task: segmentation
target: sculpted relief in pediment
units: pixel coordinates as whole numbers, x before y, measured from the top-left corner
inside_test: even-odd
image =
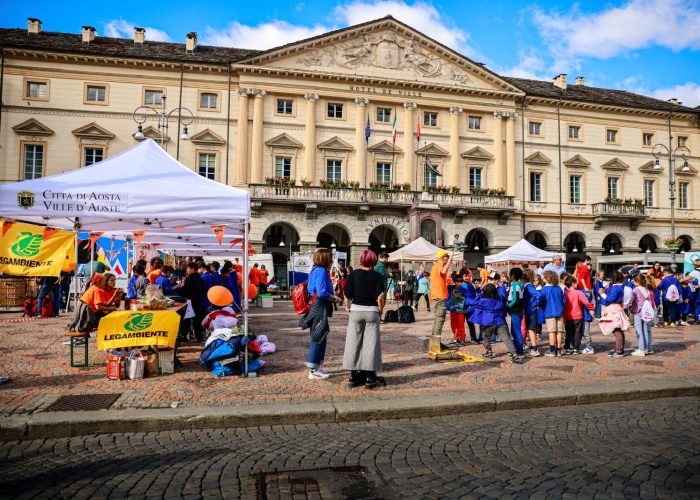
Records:
[[[461,85],[473,85],[472,78],[464,71],[455,65],[435,56],[423,49],[417,41],[403,38],[391,32],[376,34],[363,34],[351,41],[324,48],[314,49],[295,60],[305,67],[332,68],[344,68],[348,70],[355,70],[361,67],[409,72],[416,76],[428,79],[437,79]]]

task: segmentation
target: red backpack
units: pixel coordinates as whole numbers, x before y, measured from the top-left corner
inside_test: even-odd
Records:
[[[295,311],[298,315],[305,315],[309,313],[311,304],[316,298],[316,293],[313,297],[309,297],[308,287],[308,283],[306,280],[292,288],[291,298]]]

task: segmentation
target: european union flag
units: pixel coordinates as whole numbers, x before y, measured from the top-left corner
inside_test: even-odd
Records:
[[[367,121],[365,129],[365,136],[366,142],[368,145],[368,141],[371,134],[370,123],[369,115],[367,115]]]

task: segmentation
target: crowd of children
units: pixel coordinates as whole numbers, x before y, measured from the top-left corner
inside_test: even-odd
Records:
[[[591,323],[596,319],[603,335],[613,335],[616,345],[608,354],[615,359],[627,354],[624,349],[627,329],[634,327],[637,337],[637,348],[628,354],[635,356],[646,356],[654,353],[652,328],[662,326],[686,326],[690,320],[700,324],[700,260],[695,260],[695,270],[686,276],[674,274],[671,269],[656,265],[645,275],[634,266],[627,275],[617,270],[608,281],[604,273],[593,274],[590,258],[586,258],[578,264],[573,274],[547,269],[538,274],[533,269],[510,268],[507,279],[493,270],[484,280],[472,281],[471,274],[461,270],[452,274],[448,294],[447,308],[450,313],[450,323],[454,338],[449,346],[458,347],[467,345],[466,330],[468,326],[471,343],[484,344],[484,357],[493,357],[492,344],[501,340],[506,346],[514,363],[521,363],[525,356],[536,357],[543,355],[553,357],[595,353],[591,335]],[[543,325],[548,335],[548,348],[540,353],[540,343],[546,340],[542,337]],[[505,319],[510,316],[510,327]]]

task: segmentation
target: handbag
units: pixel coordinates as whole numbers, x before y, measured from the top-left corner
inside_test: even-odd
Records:
[[[156,376],[160,374],[160,372],[158,360],[158,356],[157,352],[148,350],[144,352],[142,350],[142,355],[144,359],[144,368],[145,376]]]
[[[141,351],[137,350],[131,350],[126,360],[126,374],[128,379],[133,380],[139,380],[144,378],[145,359]]]

